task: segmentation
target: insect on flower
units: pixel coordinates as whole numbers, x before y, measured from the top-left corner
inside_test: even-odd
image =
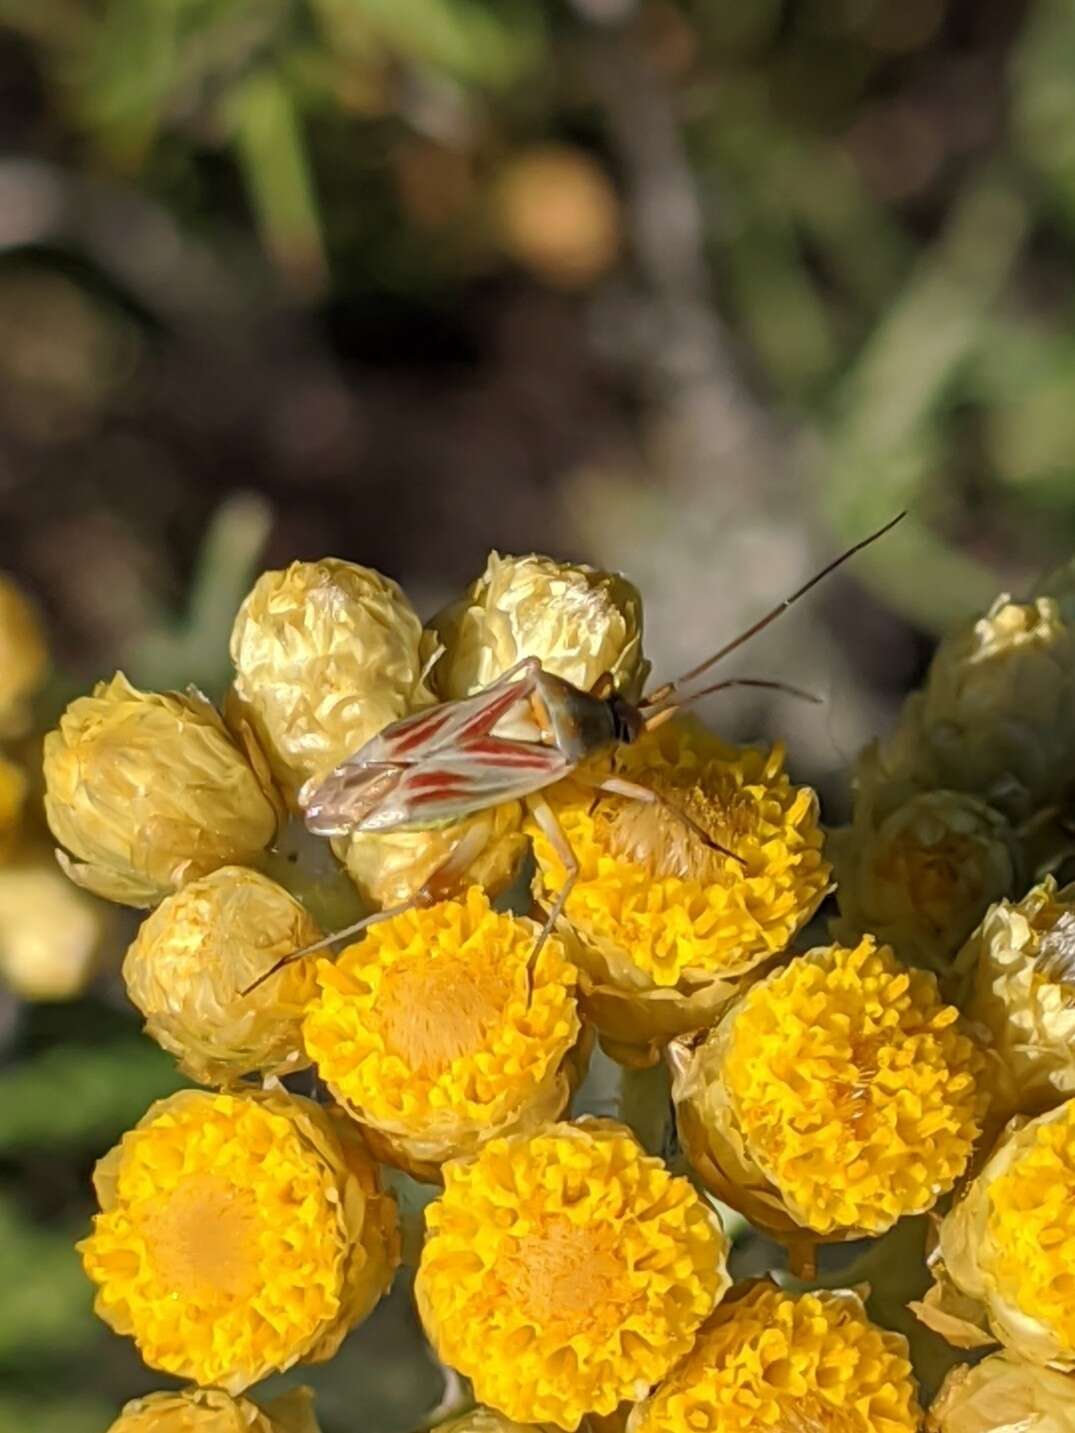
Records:
[[[544,670],[536,657],[526,658],[475,696],[433,706],[390,724],[323,778],[307,782],[298,795],[306,826],[315,834],[331,838],[355,833],[432,829],[507,801],[525,799],[565,865],[566,879],[550,908],[535,947],[535,957],[560,916],[579,873],[578,862],[542,790],[569,775],[586,780],[579,769],[591,759],[635,741],[705,695],[738,686],[782,690],[814,702],[819,699],[782,681],[734,677],[686,694],[683,689],[726,656],[750,640],[843,563],[890,531],[906,514],[900,513],[871,535],[852,546],[749,627],[683,676],[659,687],[634,704],[616,692],[607,673],[587,692]],[[248,993],[282,966],[413,907],[432,905],[449,894],[477,854],[472,836],[462,841],[409,902],[382,910],[277,963],[242,993]],[[659,793],[617,775],[593,776],[593,791],[666,807],[704,844],[734,860],[740,859]]]

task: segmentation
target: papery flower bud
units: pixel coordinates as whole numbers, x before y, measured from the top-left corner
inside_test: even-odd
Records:
[[[155,1393],[128,1403],[107,1433],[320,1433],[313,1407],[313,1392],[306,1388],[293,1389],[265,1404],[242,1398],[234,1398],[219,1389],[190,1388],[177,1392]]]
[[[326,558],[316,562],[294,562],[285,570],[264,572],[241,605],[231,635],[231,656],[237,672],[228,716],[249,721],[266,752],[278,783],[293,802],[306,779],[323,777],[387,725],[432,700],[424,683],[419,648],[422,625],[398,585],[375,571],[338,559]]]
[[[63,876],[49,852],[32,851],[0,869],[0,979],[21,998],[32,1001],[57,1001],[77,998],[86,988],[98,970],[105,941],[111,926],[108,908],[76,888]]]
[[[1075,1378],[1003,1353],[991,1355],[975,1366],[964,1365],[951,1369],[931,1406],[926,1425],[928,1433],[1075,1433]]]
[[[0,756],[0,861],[8,857],[16,841],[27,794],[27,779],[23,771],[14,763]]]
[[[246,994],[241,993],[280,959],[320,940],[322,932],[296,899],[269,878],[243,867],[223,867],[164,900],[142,925],[124,960],[123,973],[129,997],[146,1019],[145,1032],[176,1057],[184,1074],[204,1084],[226,1084],[252,1072],[281,1075],[309,1065],[302,1043],[301,1024],[306,1006],[317,991],[314,957],[293,962]]]
[[[160,694],[139,691],[119,672],[110,682],[98,684],[91,695],[74,700],[44,742],[45,810],[53,834],[79,861],[57,854],[70,879],[94,893],[126,905],[147,906],[191,880],[226,865],[252,862],[275,837],[279,816],[267,791],[267,774],[255,772],[256,749],[245,755],[234,743],[212,705],[197,692]]]
[[[1002,900],[992,907],[957,957],[955,973],[966,991],[960,1003],[967,1017],[989,1032],[991,1049],[999,1063],[996,1106],[1006,1113],[1039,1113],[1075,1095],[1075,883],[1058,891],[1055,878],[1047,877],[1017,902]]]
[[[359,832],[332,840],[332,848],[365,901],[376,909],[406,904],[448,860],[462,841],[473,842],[477,854],[458,883],[461,890],[470,885],[480,885],[493,898],[511,885],[528,850],[529,840],[522,828],[524,814],[521,802],[506,802],[436,829],[411,831]]]
[[[548,938],[535,965],[530,964],[540,928],[535,922],[492,911],[482,889],[473,886],[462,900],[411,911],[372,927],[362,941],[347,948],[335,962],[319,961],[320,994],[309,1007],[304,1026],[306,1048],[335,1097],[366,1129],[368,1142],[380,1156],[425,1180],[435,1180],[445,1159],[471,1154],[493,1136],[536,1128],[561,1116],[586,1062],[578,1046],[580,1027],[575,1004],[575,971],[556,936]]]
[[[983,1167],[941,1223],[933,1263],[935,1285],[922,1302],[911,1306],[923,1321],[961,1347],[998,1340],[1026,1360],[1068,1371],[1075,1369],[1075,1207],[1075,1100],[1032,1120],[1015,1119],[1009,1124]]]
[[[588,1412],[611,1413],[622,1401],[641,1397],[691,1346],[696,1331],[727,1288],[727,1243],[716,1216],[685,1179],[671,1175],[660,1160],[646,1156],[627,1128],[608,1121],[584,1120],[574,1124],[552,1124],[533,1137],[519,1135],[491,1141],[473,1159],[452,1161],[444,1168],[445,1192],[426,1208],[427,1234],[415,1288],[421,1320],[440,1358],[472,1380],[477,1397],[519,1422],[546,1422],[573,1431]]]
[[[896,728],[888,738],[865,749],[856,771],[860,786],[873,789],[881,816],[915,791],[943,788],[974,794],[1017,822],[1055,801],[1070,777],[1075,746],[1075,630],[1063,617],[1054,598],[1044,596],[1024,605],[1001,595],[985,615],[943,639],[933,659],[924,689],[907,699]]]
[[[19,587],[9,578],[0,573],[0,733],[7,735],[19,734],[26,728],[27,701],[43,680],[48,662],[47,649],[37,612]]]
[[[827,1241],[881,1234],[903,1216],[925,1212],[963,1174],[977,1139],[988,1096],[978,1084],[985,1059],[958,1023],[958,1011],[940,1001],[934,976],[902,967],[890,950],[865,939],[856,949],[820,948],[798,957],[750,987],[695,1049],[673,1047],[673,1091],[681,1140],[694,1168],[707,1187],[762,1228],[793,1241],[804,1229]]]
[[[432,618],[431,631],[445,649],[433,670],[432,681],[442,699],[459,699],[485,688],[526,657],[537,657],[546,671],[588,691],[603,674],[611,675],[616,690],[630,700],[638,698],[650,666],[642,654],[642,601],[635,587],[622,576],[541,556],[503,557],[492,551],[484,574],[473,582],[461,598]]]
[[[627,1433],[793,1433],[917,1433],[921,1419],[906,1338],[871,1324],[859,1294],[845,1290],[791,1294],[763,1282],[725,1300],[701,1330],[692,1352],[629,1415]]]
[[[132,1335],[147,1365],[235,1394],[275,1371],[332,1357],[347,1332],[368,1314],[388,1286],[399,1256],[394,1202],[381,1192],[374,1164],[353,1125],[310,1101],[282,1093],[221,1094],[187,1090],[157,1103],[97,1166],[94,1181],[101,1207],[90,1236],[79,1245],[86,1271],[98,1286],[96,1312],[117,1332]]]
[[[1015,836],[1002,814],[973,797],[953,791],[939,790],[913,796],[877,823],[868,793],[857,793],[852,825],[830,833],[825,850],[833,862],[840,918],[832,923],[832,938],[850,944],[868,932],[889,945],[907,962],[945,974],[960,947],[992,902],[1011,893],[1017,884],[1019,862]]]
[[[597,793],[581,783],[563,782],[547,794],[582,869],[565,908],[565,926],[578,936],[582,1008],[601,1033],[604,1047],[624,1063],[643,1065],[655,1061],[660,1046],[675,1035],[709,1025],[753,971],[784,951],[829,890],[829,868],[823,857],[816,795],[808,788],[794,788],[783,768],[784,749],[735,748],[691,722],[673,721],[618,753],[616,773],[654,791],[664,802],[652,804]],[[531,828],[538,867],[534,893],[549,904],[562,887],[567,874],[553,844],[535,822]],[[685,815],[734,855],[726,855],[706,844],[677,813]]]

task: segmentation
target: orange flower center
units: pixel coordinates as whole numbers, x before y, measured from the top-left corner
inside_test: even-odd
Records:
[[[652,803],[620,798],[610,816],[607,845],[615,856],[646,866],[656,877],[704,881],[720,880],[729,858],[709,846],[692,824],[726,849],[737,852],[737,843],[754,828],[756,815],[754,799],[731,779],[713,773],[701,784],[689,786],[662,778],[659,773],[644,774],[640,782],[659,794],[664,800]]]
[[[622,1313],[617,1296],[623,1272],[614,1252],[612,1229],[578,1224],[557,1216],[533,1233],[520,1238],[513,1254],[504,1261],[501,1277],[508,1299],[542,1327],[556,1321],[592,1331],[595,1325],[617,1324]]]
[[[173,1287],[178,1297],[196,1300],[204,1294],[242,1299],[251,1296],[256,1290],[257,1255],[256,1246],[257,1211],[252,1193],[237,1188],[217,1176],[206,1174],[186,1179],[142,1221],[143,1232],[161,1279]]]
[[[449,1067],[453,1061],[479,1051],[497,1025],[510,998],[511,986],[504,976],[460,958],[440,956],[434,961],[423,958],[400,961],[385,972],[377,1003],[376,1018],[387,1049],[406,1063],[411,1070],[435,1077]]]

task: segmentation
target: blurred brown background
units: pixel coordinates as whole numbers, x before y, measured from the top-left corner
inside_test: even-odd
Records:
[[[223,690],[230,617],[257,569],[333,552],[398,577],[425,615],[482,568],[487,551],[545,550],[623,569],[642,587],[658,676],[696,660],[834,553],[908,505],[904,527],[769,633],[738,670],[807,684],[828,698],[820,709],[726,701],[708,715],[741,735],[786,734],[797,770],[840,812],[842,767],[920,675],[936,633],[1004,588],[1023,591],[1075,546],[1075,6],[1062,0],[237,0],[0,0],[0,562],[33,592],[49,622],[56,671],[38,717],[121,664],[137,683]],[[172,1078],[107,980],[66,1006],[7,1002],[0,1101],[0,1430],[96,1433],[130,1394],[160,1382],[93,1322],[69,1238],[85,1224],[91,1162]],[[325,1431],[406,1429],[436,1383],[417,1387],[403,1298],[349,1345],[324,1406]]]

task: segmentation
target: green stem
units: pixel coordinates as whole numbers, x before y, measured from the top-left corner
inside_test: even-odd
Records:
[[[670,1123],[671,1107],[669,1076],[667,1067],[662,1060],[647,1069],[622,1068],[620,1080],[619,1110],[621,1119],[631,1127],[647,1153],[657,1155],[662,1153]]]

